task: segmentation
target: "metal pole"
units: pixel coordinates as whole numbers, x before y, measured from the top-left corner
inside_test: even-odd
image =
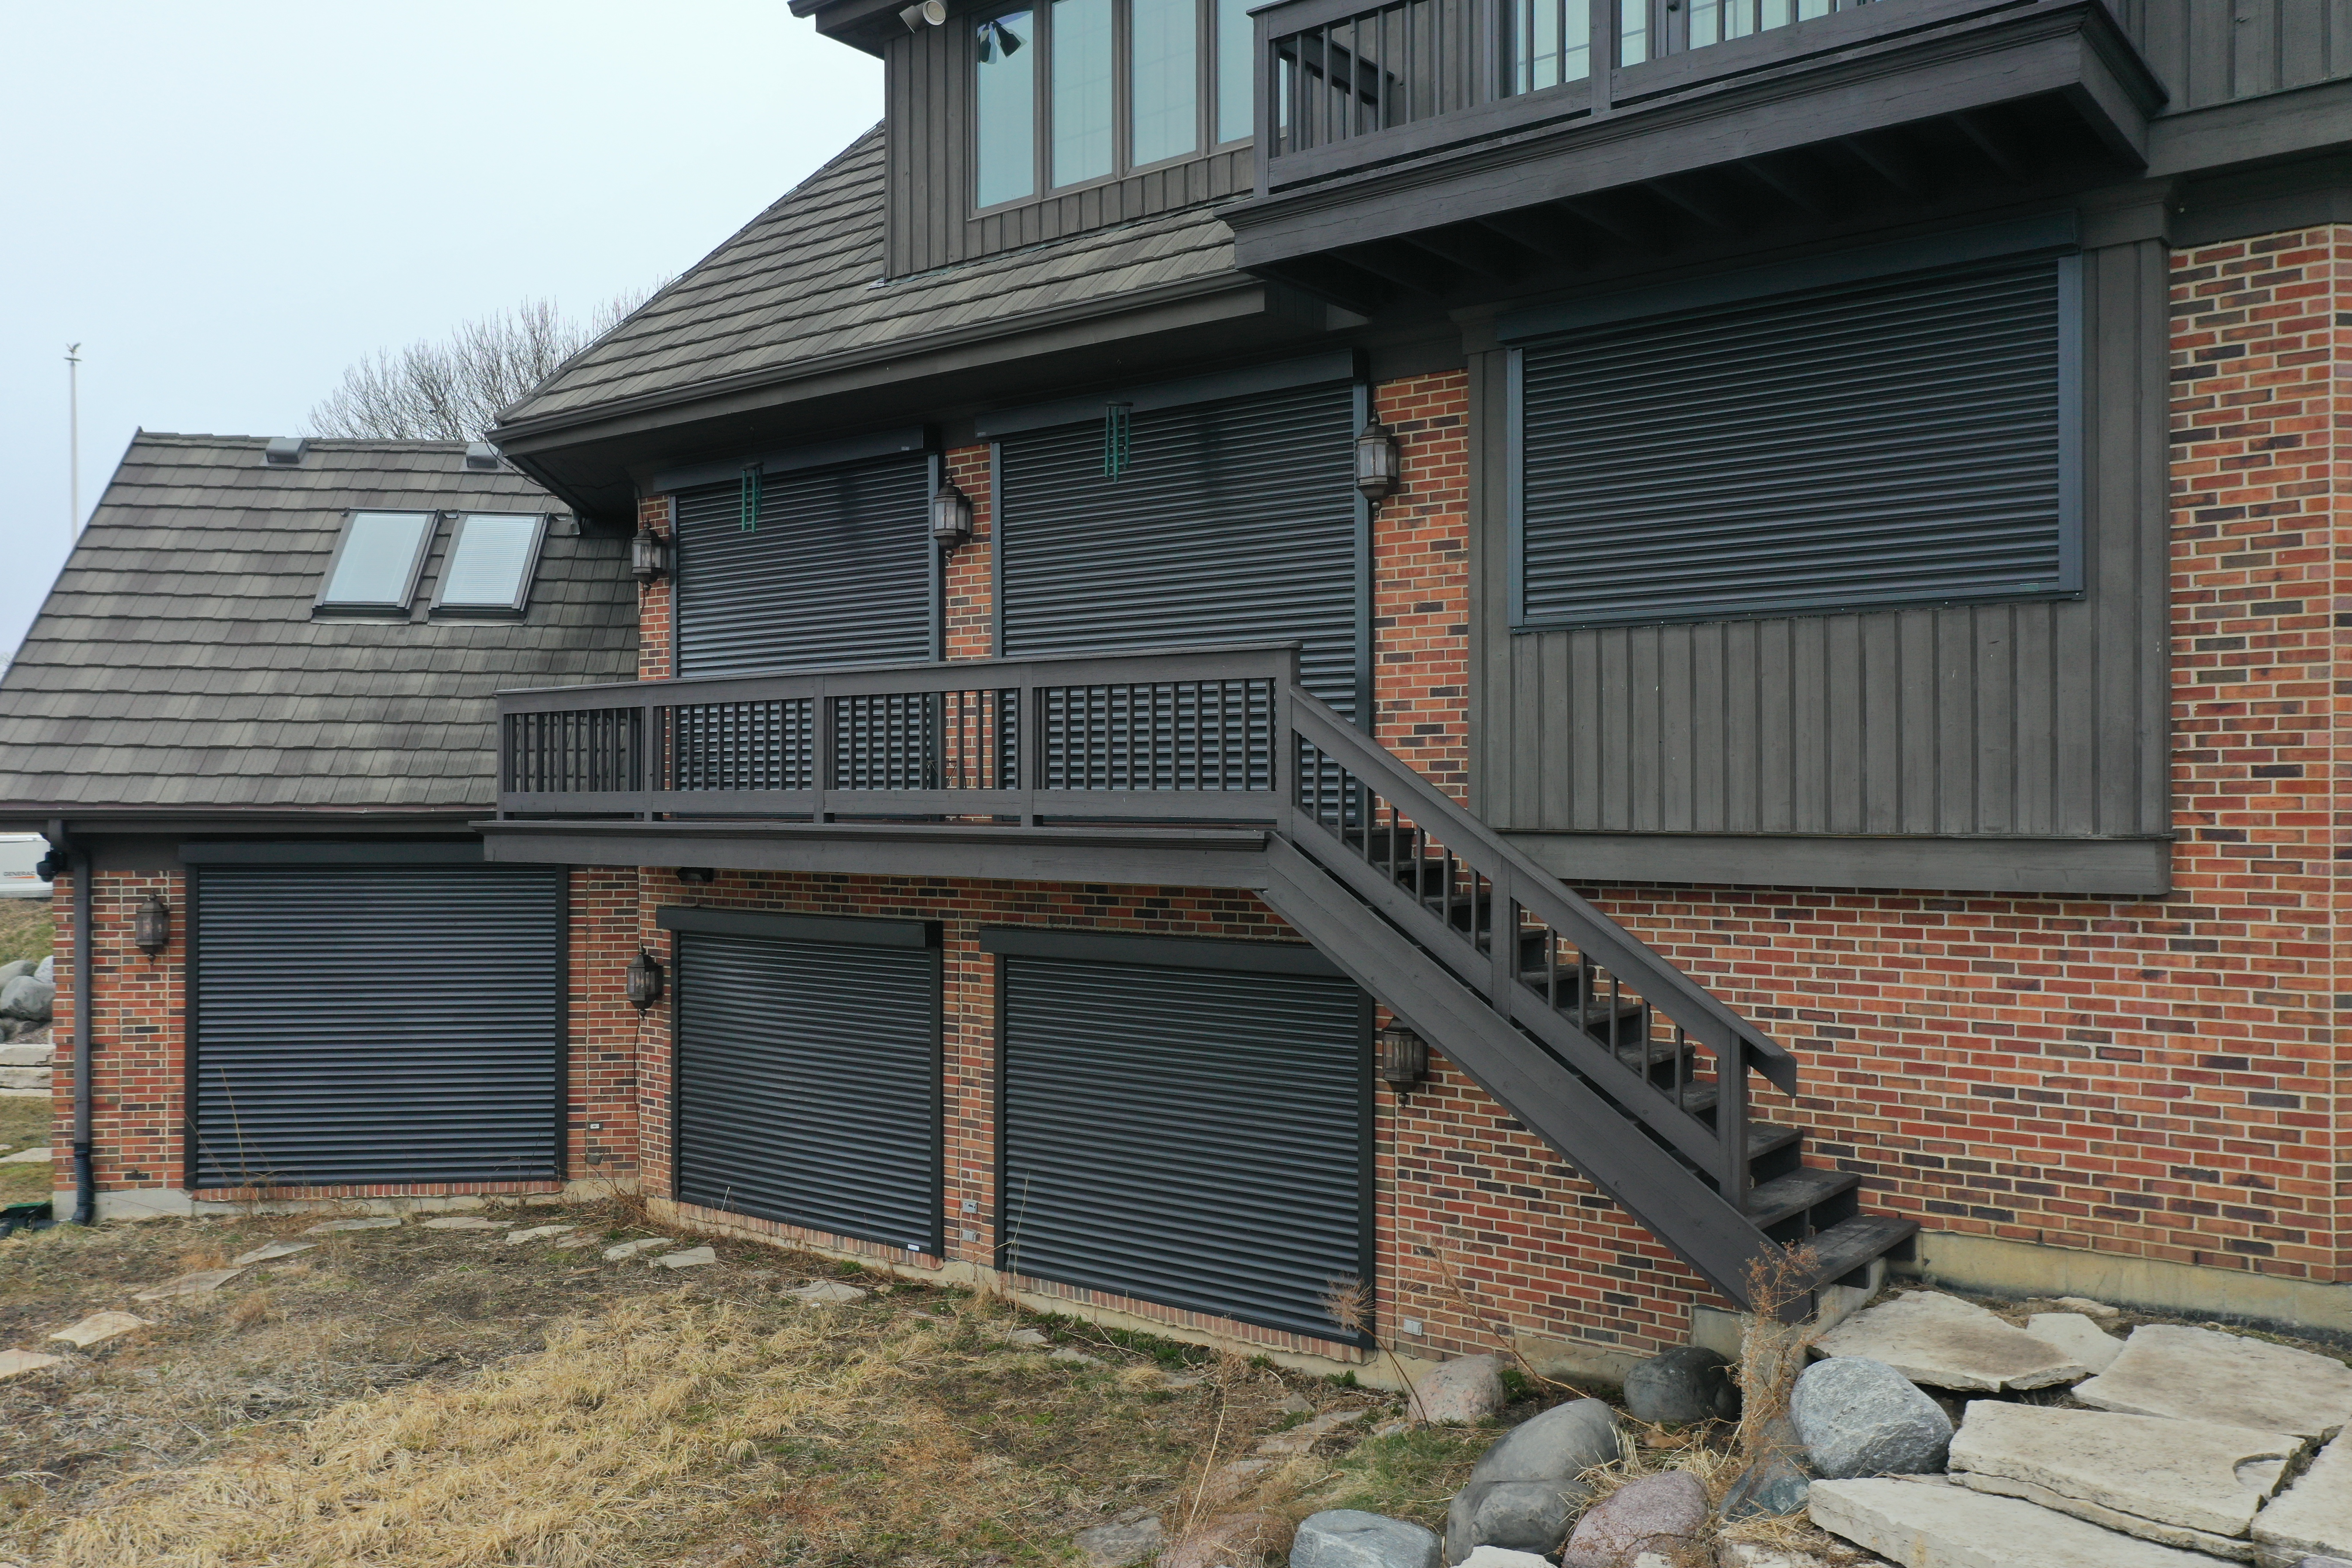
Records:
[[[78,539],[82,524],[79,493],[78,370],[80,361],[78,354],[79,343],[68,344],[66,362],[68,365],[69,387],[69,543]]]

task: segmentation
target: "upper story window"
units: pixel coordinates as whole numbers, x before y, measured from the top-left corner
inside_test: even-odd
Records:
[[[349,516],[314,607],[328,611],[405,614],[434,533],[435,512],[355,511]]]
[[[1124,174],[1251,138],[1252,28],[1244,0],[1049,0],[1038,7],[1001,12],[977,24],[973,38],[975,81],[975,204],[983,208]]]
[[[520,614],[526,606],[547,519],[541,514],[467,513],[460,519],[433,605],[437,612],[478,615]]]

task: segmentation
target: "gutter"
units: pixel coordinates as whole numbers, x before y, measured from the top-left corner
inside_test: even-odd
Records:
[[[96,1194],[93,1155],[94,933],[92,930],[94,858],[91,848],[73,842],[62,819],[50,819],[46,826],[52,855],[65,857],[73,885],[75,948],[73,960],[75,1026],[73,1034],[74,1112],[72,1147],[75,1200],[70,1220],[79,1226],[93,1224]]]

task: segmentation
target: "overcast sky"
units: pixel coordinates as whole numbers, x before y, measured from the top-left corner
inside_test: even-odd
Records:
[[[14,650],[61,563],[69,540],[66,344],[81,342],[80,477],[86,515],[135,430],[292,435],[352,362],[530,298],[550,298],[574,314],[682,271],[880,116],[879,63],[820,37],[777,0],[405,0],[396,5],[243,0],[0,0],[0,648]]]

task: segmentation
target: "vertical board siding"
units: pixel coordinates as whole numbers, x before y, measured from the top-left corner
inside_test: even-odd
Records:
[[[2200,108],[2352,75],[2352,0],[2132,0],[2119,10],[2120,19],[2171,95],[2171,110]]]
[[[2084,597],[1755,619],[1510,633],[1506,450],[1500,434],[1508,376],[1502,352],[1475,356],[1473,418],[1482,432],[1474,630],[1478,647],[1475,801],[1497,826],[1517,831],[2091,837],[2160,834],[2169,829],[2166,756],[2166,294],[2163,246],[2152,241],[2091,251],[2084,256],[2085,437]]]
[[[1240,145],[1173,164],[974,216],[969,119],[971,29],[960,19],[891,41],[885,54],[887,143],[886,263],[888,275],[897,277],[1254,192],[1255,179],[1254,149]]]

